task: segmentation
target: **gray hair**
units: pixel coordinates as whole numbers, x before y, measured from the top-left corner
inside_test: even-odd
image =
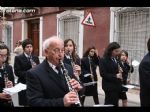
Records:
[[[56,41],[57,40],[59,40],[63,42],[64,41],[60,38],[56,36],[52,36],[48,38],[43,42],[43,51],[45,51],[49,46],[50,45]]]

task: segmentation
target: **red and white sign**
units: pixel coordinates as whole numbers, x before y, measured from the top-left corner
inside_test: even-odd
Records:
[[[86,16],[82,22],[83,25],[94,26],[95,26],[95,23],[91,12],[89,12],[87,16]]]

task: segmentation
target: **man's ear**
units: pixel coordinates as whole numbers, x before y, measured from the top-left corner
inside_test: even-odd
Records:
[[[48,50],[46,48],[44,51],[45,56],[47,56],[48,52]]]

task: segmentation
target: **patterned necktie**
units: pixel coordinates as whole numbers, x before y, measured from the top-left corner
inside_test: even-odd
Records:
[[[62,85],[64,86],[62,87],[66,87],[63,89],[67,90],[66,86],[67,88],[67,86],[64,75],[63,74],[61,70],[60,66],[56,66],[56,68],[58,72],[58,76],[60,77]]]
[[[56,66],[56,68],[58,72],[58,73],[61,77],[63,75],[60,67],[58,66]]]
[[[30,57],[28,56],[27,58],[30,63]]]

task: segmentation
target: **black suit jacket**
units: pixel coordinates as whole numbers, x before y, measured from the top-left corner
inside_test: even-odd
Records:
[[[8,78],[11,82],[12,80],[13,86],[14,84],[14,76],[12,68],[12,66],[8,64],[6,64],[6,73],[8,74]],[[4,76],[4,70],[2,69],[0,69],[0,94],[2,91],[4,87],[5,89]]]
[[[123,84],[126,85],[127,83],[127,79],[130,71],[132,73],[134,70],[133,66],[128,64],[127,62],[123,62],[123,64],[120,60],[119,63],[119,64],[123,71],[122,75],[123,79]]]
[[[8,64],[6,64],[6,72],[8,75],[8,80],[12,81],[13,85],[15,85],[14,79],[14,75],[12,66]]]
[[[65,56],[67,55],[64,55],[64,59],[63,62],[68,64],[71,65],[71,59],[69,59]],[[78,57],[76,57],[76,61],[74,61],[74,63],[80,66],[81,64],[81,59]]]
[[[94,77],[94,81],[97,81],[97,77],[96,68],[99,64],[98,62],[99,62],[98,58],[97,61],[92,60],[92,63],[91,61],[90,63],[88,58],[89,57],[85,57],[81,59],[81,67],[82,73],[81,80],[85,83],[93,81],[92,80],[90,76],[86,77],[83,76],[86,74],[91,74],[91,70],[92,69],[92,72]],[[91,68],[90,70],[90,64],[91,63]]]
[[[140,86],[140,94],[141,106],[150,106],[150,51],[149,53],[145,55],[141,62],[139,66],[139,72]]]
[[[12,66],[8,64],[6,64],[6,73],[8,74],[8,78],[11,82],[12,80],[13,86],[14,84],[14,76]],[[4,75],[4,70],[2,69],[0,69],[0,93],[2,93],[4,88],[5,88]],[[0,106],[5,106],[5,104],[7,101],[6,100],[0,99]],[[4,104],[4,102],[5,102],[5,103]]]
[[[116,75],[118,72],[118,65],[111,60],[111,57],[110,59],[108,58],[101,58],[100,63],[100,74],[102,77],[102,87],[104,91],[121,91],[121,82],[122,84],[121,80],[116,77]]]
[[[18,84],[20,82],[26,84],[26,74],[27,70],[31,69],[32,67],[30,62],[27,58],[24,53],[18,56],[15,56],[14,65],[14,71],[16,76],[18,76]],[[36,56],[32,55],[32,58],[35,63],[37,64],[41,63],[39,61],[39,58]]]
[[[36,67],[32,69],[27,72],[27,97],[29,106],[57,106],[59,107],[64,106],[63,99],[64,95],[69,92],[69,90],[65,79],[64,79],[64,75],[60,74],[63,76],[62,78],[59,73],[58,75],[49,65],[47,61],[48,60],[44,60],[43,62]],[[65,65],[65,66],[68,71],[68,75],[69,73],[70,77],[74,77],[73,72],[73,71],[70,65],[66,64]]]

